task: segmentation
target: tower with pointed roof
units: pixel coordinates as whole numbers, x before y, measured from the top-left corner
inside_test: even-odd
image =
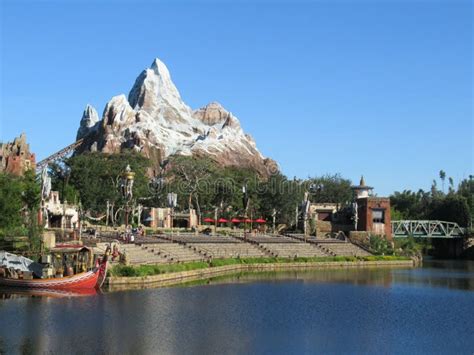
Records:
[[[373,187],[369,186],[366,185],[365,180],[363,175],[362,174],[359,185],[354,185],[350,188],[354,191],[355,195],[355,199],[366,198],[370,196],[373,189]]]
[[[358,231],[363,231],[375,235],[383,236],[390,240],[392,239],[391,222],[390,199],[386,197],[377,197],[372,195],[373,187],[366,185],[364,177],[361,175],[360,183],[351,187],[354,192],[355,224],[355,229]]]

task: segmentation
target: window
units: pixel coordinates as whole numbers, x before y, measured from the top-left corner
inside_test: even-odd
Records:
[[[372,211],[372,215],[373,223],[384,223],[385,211],[386,210],[380,209],[373,209]]]

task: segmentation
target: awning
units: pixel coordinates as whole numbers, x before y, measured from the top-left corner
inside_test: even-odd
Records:
[[[3,251],[0,251],[0,266],[8,268],[14,268],[15,270],[28,271],[33,272],[36,276],[41,277],[42,275],[42,265],[33,261],[32,260],[22,256],[18,256],[14,254]]]

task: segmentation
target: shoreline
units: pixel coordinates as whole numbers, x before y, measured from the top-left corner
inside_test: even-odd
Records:
[[[205,280],[210,278],[224,276],[244,272],[281,271],[306,270],[309,269],[333,269],[356,268],[403,267],[416,267],[416,262],[412,259],[406,260],[350,261],[301,262],[273,263],[236,264],[197,269],[193,270],[174,272],[160,274],[147,276],[108,276],[105,282],[106,289],[111,290],[127,290],[127,286],[131,289],[139,287],[155,287],[157,288],[182,284],[194,281]]]

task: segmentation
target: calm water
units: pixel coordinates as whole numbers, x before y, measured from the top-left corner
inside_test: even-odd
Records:
[[[417,269],[344,270],[242,275],[212,281],[201,285],[107,293],[88,297],[69,298],[33,297],[3,292],[0,302],[0,353],[105,353],[116,354],[199,353],[203,354],[242,353],[290,354],[299,353],[437,353],[474,354],[474,262],[436,262],[432,261]]]

